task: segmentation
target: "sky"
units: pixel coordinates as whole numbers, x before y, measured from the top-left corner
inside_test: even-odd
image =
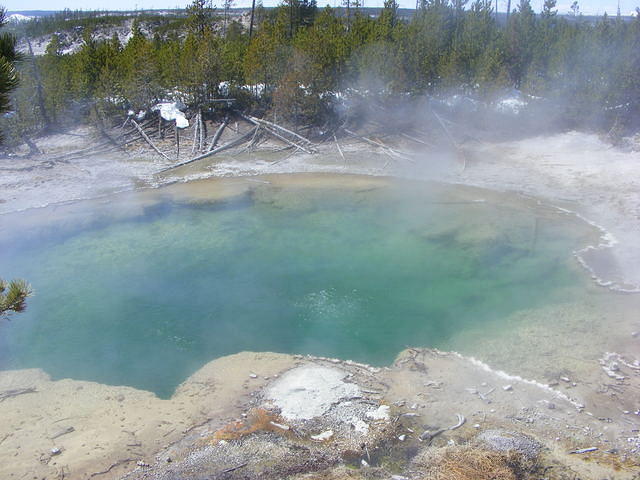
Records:
[[[99,10],[103,9],[116,10],[148,9],[153,8],[183,8],[191,1],[187,0],[0,0],[9,11],[26,10],[61,10],[65,8],[88,10]],[[617,10],[617,0],[578,0],[581,13],[588,15],[600,15],[606,12],[610,15],[615,15]],[[640,6],[640,0],[620,0],[621,14],[627,15],[635,11],[636,7]],[[573,0],[558,0],[558,12],[563,13],[568,13]],[[320,7],[324,6],[328,3],[332,6],[338,6],[342,0],[317,0]],[[382,6],[383,0],[364,0],[365,6],[370,7]],[[398,0],[401,7],[415,7],[415,0]],[[233,6],[240,7],[250,6],[252,0],[236,0]],[[540,10],[544,0],[532,0],[531,3],[535,10]],[[506,11],[507,0],[498,0],[499,11]],[[273,6],[279,3],[279,0],[263,0],[264,6]],[[223,0],[213,0],[214,4],[221,4]],[[519,0],[512,0],[512,5],[517,4]]]

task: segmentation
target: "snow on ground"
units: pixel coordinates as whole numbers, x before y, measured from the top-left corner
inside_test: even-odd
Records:
[[[13,157],[9,158],[0,158],[0,214],[74,200],[97,197],[119,191],[128,190],[153,181],[153,174],[167,165],[167,162],[156,157],[148,158],[117,151],[108,154],[58,161],[48,161],[49,157],[85,148],[93,142],[88,130],[81,128],[65,134],[57,134],[37,141],[38,146],[49,154],[46,158],[29,159]]]
[[[6,17],[7,22],[19,23],[21,22],[30,21],[33,17],[28,16],[15,13],[17,14],[12,14]]]
[[[159,111],[162,118],[166,121],[175,121],[178,128],[186,128],[189,126],[189,122],[186,118],[184,113],[180,109],[180,104],[173,102],[175,103],[164,102],[156,105],[151,108],[152,111]]]

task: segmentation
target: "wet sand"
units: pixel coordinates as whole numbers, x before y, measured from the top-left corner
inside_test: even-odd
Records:
[[[118,387],[67,379],[52,382],[42,370],[0,371],[0,392],[27,392],[4,399],[0,404],[2,420],[0,426],[0,479],[34,478],[59,479],[117,478],[140,462],[152,462],[156,452],[181,438],[194,427],[212,419],[221,425],[238,415],[237,405],[244,404],[252,393],[267,383],[267,379],[294,366],[293,356],[265,353],[241,353],[212,361],[180,385],[171,399],[162,401],[152,393],[125,387]]]

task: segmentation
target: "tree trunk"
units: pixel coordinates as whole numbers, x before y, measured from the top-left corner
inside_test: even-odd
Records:
[[[44,124],[45,131],[50,131],[52,126],[52,122],[48,115],[45,105],[42,83],[39,69],[33,53],[32,46],[30,41],[27,37],[28,50],[30,55],[33,59],[33,69],[34,77],[36,81],[36,90],[38,106],[43,120]]]
[[[193,130],[194,128],[194,134],[193,138],[192,145],[191,155],[194,156],[199,142],[198,141],[199,137],[198,136],[200,126],[200,122],[198,120],[199,113],[197,114],[196,115],[196,121],[195,119]]]
[[[249,39],[253,38],[252,37],[254,22],[255,4],[255,0],[252,0],[251,14],[250,18],[249,35]]]
[[[201,110],[200,109],[198,114],[199,128],[199,151],[202,151],[204,147],[204,144],[206,136],[206,126],[204,122]]]
[[[176,147],[176,159],[179,159],[180,149],[180,144],[179,129],[177,126],[177,121],[174,126],[175,141]]]
[[[159,154],[167,160],[171,161],[170,160],[164,153],[160,151],[157,147],[146,134],[138,124],[135,120],[131,119],[131,121],[134,126],[138,131],[144,140]]]

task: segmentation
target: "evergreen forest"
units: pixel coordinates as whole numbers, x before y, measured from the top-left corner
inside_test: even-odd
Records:
[[[354,2],[343,8],[319,7],[314,0],[284,0],[278,7],[267,9],[259,5],[251,11],[249,21],[241,22],[228,16],[228,1],[221,10],[214,8],[205,0],[194,0],[182,16],[171,16],[159,22],[160,15],[140,14],[134,18],[128,40],[123,43],[115,32],[111,38],[97,39],[93,29],[123,18],[106,15],[86,15],[74,18],[83,38],[80,47],[68,53],[58,33],[69,19],[63,14],[29,22],[26,33],[33,36],[53,30],[44,55],[28,55],[19,63],[21,86],[13,95],[14,111],[1,121],[9,139],[38,134],[82,121],[121,117],[128,111],[146,110],[159,101],[179,101],[190,107],[212,111],[215,99],[234,98],[236,107],[265,114],[299,125],[323,125],[336,120],[350,95],[385,101],[459,94],[489,103],[515,90],[529,98],[542,99],[557,110],[567,128],[636,131],[640,110],[640,17],[607,16],[591,18],[558,14],[555,0],[545,0],[542,12],[534,12],[530,0],[518,0],[509,15],[497,15],[492,0],[422,0],[411,16],[402,15],[395,0],[387,0],[374,16]]]

